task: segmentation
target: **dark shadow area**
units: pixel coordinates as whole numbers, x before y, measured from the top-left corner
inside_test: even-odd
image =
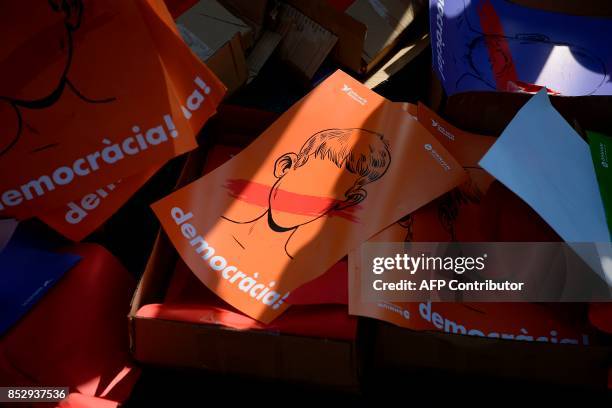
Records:
[[[252,378],[211,373],[150,367],[145,370],[131,397],[125,404],[125,408],[159,406],[207,406],[211,404],[230,405],[279,402],[290,405],[339,406],[384,406],[453,405],[462,404],[478,406],[483,405],[515,405],[533,406],[539,404],[546,406],[606,406],[612,403],[612,393],[569,387],[482,377],[462,377],[454,373],[423,369],[415,370],[410,374],[388,371],[384,377],[372,378],[362,393],[345,393],[288,383],[264,381]]]
[[[458,373],[415,368],[400,372],[388,371],[381,378],[372,348],[376,344],[370,320],[360,322],[357,346],[365,365],[362,369],[363,393],[354,394],[310,386],[204,371],[196,371],[144,366],[141,378],[125,407],[210,405],[215,404],[294,404],[337,404],[341,406],[379,406],[385,404],[455,404],[460,401],[497,403],[502,402],[531,405],[535,403],[568,405],[571,401],[584,406],[586,402],[603,404],[612,402],[610,392],[488,377],[463,377]],[[160,225],[149,205],[172,193],[186,158],[182,156],[170,161],[99,230],[87,238],[87,242],[99,243],[116,255],[135,277],[141,276],[151,252]],[[285,111],[311,90],[313,86],[335,70],[336,65],[328,60],[310,83],[299,79],[291,69],[274,61],[265,65],[255,81],[230,99],[229,103],[280,113]],[[506,95],[477,93],[456,95],[448,99],[445,105],[448,118],[459,127],[497,135],[530,95]],[[392,101],[413,102],[422,101],[432,107],[438,104],[436,92],[437,80],[431,69],[431,49],[427,48],[413,61],[387,81],[376,88],[376,92]],[[610,113],[599,106],[595,110],[585,107],[578,114],[574,107],[581,99],[555,102],[568,118],[579,123],[603,123],[599,119]],[[222,129],[214,116],[205,126],[200,135],[201,150],[208,151],[214,143],[233,144],[231,127]],[[39,237],[48,237],[55,242],[66,242],[36,220],[30,223]],[[312,242],[301,247],[295,257],[301,252],[316,253],[319,247]],[[466,115],[466,108],[471,102],[475,108]],[[327,220],[322,220],[320,230],[325,230]],[[262,131],[253,129],[253,139]],[[610,98],[603,96],[601,100],[609,104]],[[215,194],[224,194],[219,187]],[[305,133],[303,140],[307,140],[310,135]],[[237,122],[246,120],[236,116]],[[401,157],[400,151],[391,153]]]

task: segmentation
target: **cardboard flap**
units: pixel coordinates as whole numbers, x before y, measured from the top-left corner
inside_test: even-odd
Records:
[[[362,56],[365,62],[369,64],[395,44],[400,35],[413,21],[416,15],[422,7],[424,1],[420,0],[356,0],[345,12],[356,20],[366,24],[367,28],[367,32]]]
[[[240,19],[232,14],[216,1],[207,0],[199,2],[177,19],[177,24],[182,25],[186,27],[211,49],[211,55],[212,55],[234,37],[237,32],[243,35],[251,30],[249,26]]]
[[[279,31],[284,34],[280,46],[280,54],[282,59],[285,60],[301,71],[308,79],[312,78],[331,51],[338,39],[335,35],[290,5],[282,4],[279,10],[278,16],[279,24]]]
[[[360,72],[361,68],[361,58],[367,29],[365,25],[346,14],[335,9],[323,0],[287,0],[287,2],[312,19],[333,33],[338,37],[338,42],[333,52],[334,57],[339,63],[356,72]]]

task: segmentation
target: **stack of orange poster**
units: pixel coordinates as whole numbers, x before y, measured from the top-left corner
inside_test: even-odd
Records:
[[[112,0],[101,2],[89,0],[25,0],[6,3],[0,16],[0,76],[5,79],[0,85],[0,216],[24,219],[37,215],[70,238],[80,239],[111,214],[160,167],[168,160],[197,146],[195,136],[206,120],[213,114],[225,91],[224,85],[190,51],[179,37],[161,0],[142,0],[131,2]],[[83,212],[92,212],[86,222],[74,223],[79,217],[84,219]]]
[[[438,140],[399,105],[389,102],[344,73],[338,70],[284,114],[254,142],[231,160],[205,176],[154,204],[153,208],[167,234],[187,265],[204,284],[237,309],[266,324],[289,307],[285,300],[291,291],[322,274],[350,251],[382,229],[464,182],[467,174]]]
[[[362,297],[361,267],[359,249],[349,252],[349,314],[377,319],[413,330],[440,331],[448,333],[517,340],[588,345],[591,341],[589,329],[585,321],[577,324],[579,320],[571,317],[572,307],[559,306],[555,309],[543,304],[513,303],[467,303],[366,301]],[[466,182],[427,205],[408,215],[371,238],[368,242],[448,242],[452,241],[469,242],[485,242],[492,238],[489,234],[483,199],[495,179],[478,166],[478,162],[494,142],[496,138],[462,131],[450,124],[420,103],[418,108],[410,106],[409,112],[415,112],[418,119],[457,160],[470,176]]]

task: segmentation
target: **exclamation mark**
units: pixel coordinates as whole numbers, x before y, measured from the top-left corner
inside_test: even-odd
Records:
[[[185,119],[190,119],[192,116],[192,114],[186,107],[182,106],[181,105],[181,109]]]
[[[211,90],[211,89],[200,77],[196,77],[194,81],[198,87],[199,87],[203,90],[206,95],[210,94]]]
[[[164,115],[164,120],[171,136],[174,138],[178,137],[179,134],[173,121],[171,116],[169,115]]]
[[[285,299],[289,296],[290,292],[287,292],[275,305],[274,303],[273,309],[276,310],[283,304]]]

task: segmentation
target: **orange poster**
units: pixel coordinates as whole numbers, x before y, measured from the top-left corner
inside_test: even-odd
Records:
[[[459,303],[425,302],[395,303],[379,302],[374,305],[385,312],[383,317],[374,317],[412,330],[425,331],[436,331],[452,334],[468,335],[496,339],[563,344],[570,344],[588,346],[597,343],[597,336],[594,331],[580,315],[571,304],[562,304],[556,309],[544,304],[520,303]]]
[[[482,220],[480,200],[495,179],[478,166],[478,162],[495,141],[493,137],[468,133],[454,127],[424,105],[419,103],[416,113],[418,119],[431,133],[457,160],[465,169],[470,177],[463,184],[416,211],[407,215],[398,222],[385,229],[371,238],[370,242],[397,242],[410,241],[425,242],[476,241],[483,240],[478,225]],[[350,314],[375,318],[413,329],[421,329],[412,321],[405,319],[397,310],[406,310],[416,307],[417,303],[379,302],[365,302],[361,300],[361,274],[359,250],[354,250],[349,253],[349,310]],[[414,112],[415,108],[409,107],[408,112]]]
[[[38,216],[38,218],[64,236],[74,241],[80,241],[92,233],[98,228],[109,218],[159,170],[162,166],[156,166],[143,172],[95,189],[79,199],[68,202],[65,206]]]
[[[255,141],[234,158],[210,173],[153,205],[153,209],[184,261],[202,282],[226,301],[249,316],[266,323],[272,320],[288,307],[284,301],[292,290],[322,274],[355,247],[381,229],[465,181],[465,171],[422,125],[398,105],[389,102],[341,71],[337,71],[285,113]]]
[[[588,326],[579,305],[550,305],[523,303],[454,303],[432,302],[365,302],[361,300],[361,269],[358,249],[349,252],[349,314],[374,318],[413,330],[436,331],[492,338],[567,344],[589,345],[593,343],[592,331]],[[478,167],[477,163],[494,141],[493,137],[471,134],[454,127],[420,103],[416,116],[465,168],[470,177],[468,181],[424,207],[417,210],[374,236],[370,242],[391,242],[414,241],[418,242],[473,241],[487,241],[491,238],[486,227],[480,225],[485,219],[482,197],[489,191],[493,178]]]
[[[85,196],[99,187],[142,172],[196,146],[195,134],[214,112],[225,91],[223,85],[190,51],[173,29],[158,1],[24,0],[17,2],[4,2],[0,19],[0,73],[0,166],[0,215],[24,218],[42,213]]]

